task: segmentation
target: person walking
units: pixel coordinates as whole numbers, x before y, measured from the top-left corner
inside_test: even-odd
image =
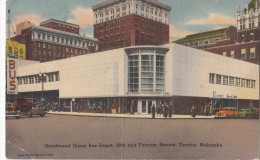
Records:
[[[152,118],[155,119],[155,114],[156,108],[154,103],[152,106]]]
[[[196,116],[196,107],[193,105],[191,109],[191,115],[194,119]]]
[[[130,106],[130,112],[133,116],[134,114],[134,106],[133,101]]]
[[[171,119],[173,112],[173,104],[174,103],[170,102],[169,109],[169,116]]]

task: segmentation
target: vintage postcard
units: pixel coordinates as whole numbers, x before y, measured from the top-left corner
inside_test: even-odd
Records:
[[[5,158],[10,159],[244,159],[259,159],[260,151],[259,94],[260,34],[260,0],[116,0],[7,0],[6,5],[5,69],[6,73],[5,125]]]

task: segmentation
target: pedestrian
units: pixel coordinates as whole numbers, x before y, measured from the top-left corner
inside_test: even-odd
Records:
[[[134,114],[134,106],[133,101],[130,106],[130,112],[133,116]]]
[[[173,111],[173,104],[174,103],[170,102],[169,109],[169,117],[172,117]]]
[[[193,105],[191,109],[191,115],[194,119],[196,116],[196,107]]]
[[[155,119],[155,112],[156,108],[154,103],[152,106],[152,118]]]
[[[167,118],[168,112],[168,106],[165,102],[163,109],[164,107],[163,112],[164,119],[165,118]]]
[[[80,102],[78,102],[77,105],[77,112],[80,112],[81,108]]]

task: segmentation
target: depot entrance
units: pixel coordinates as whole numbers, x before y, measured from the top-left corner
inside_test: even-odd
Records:
[[[144,114],[151,114],[152,110],[152,105],[155,104],[156,106],[156,101],[154,100],[138,100],[137,107],[137,113]]]

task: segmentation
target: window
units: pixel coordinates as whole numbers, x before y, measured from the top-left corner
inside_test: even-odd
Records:
[[[14,48],[14,57],[17,58],[18,56],[18,49],[16,48]]]
[[[194,45],[194,46],[198,46],[199,44],[199,42],[195,42]]]
[[[223,85],[228,85],[228,76],[223,76]]]
[[[215,74],[211,73],[210,74],[209,79],[209,83],[215,84],[213,83],[215,83]]]
[[[131,91],[138,91],[139,87],[138,88],[139,82],[138,84],[139,78],[139,56],[137,55],[132,55],[134,56],[129,56],[128,63],[128,90]]]
[[[247,79],[246,82],[246,87],[249,88],[251,87],[250,83],[251,81]]]
[[[236,78],[235,81],[235,86],[238,86],[239,88],[240,84],[240,78]]]
[[[235,57],[235,51],[233,49],[230,53],[230,57],[233,58]]]
[[[204,40],[204,44],[207,45],[209,45],[207,44],[209,43],[207,39],[205,42]]]
[[[153,55],[141,55],[141,90],[144,91],[152,91],[153,89],[153,61],[154,63],[153,59]]]
[[[255,48],[250,48],[250,58],[255,58]]]
[[[246,59],[246,49],[241,49],[241,59]]]
[[[253,16],[249,18],[249,28],[254,28],[254,17]]]
[[[241,81],[241,87],[245,87],[245,83],[246,81],[247,80],[243,79]]]
[[[251,80],[251,88],[255,88],[255,80]]]
[[[34,80],[32,76],[30,76],[29,79],[29,84],[33,84],[34,82]]]
[[[43,40],[45,40],[45,34],[42,35]]]
[[[46,76],[48,76],[48,80],[49,82],[53,82],[53,75],[54,74],[50,73]]]
[[[227,55],[225,51],[223,52],[223,56],[226,56]]]
[[[50,40],[50,35],[47,35],[47,40]]]
[[[39,40],[41,38],[41,34],[38,33],[37,35]]]
[[[18,78],[18,85],[22,85],[22,78]]]
[[[156,55],[156,86],[155,90],[158,91],[164,91],[164,56],[160,55]]]
[[[221,78],[222,76],[217,74],[216,77],[216,84],[221,84]]]
[[[46,47],[44,42],[43,44],[43,48],[45,48]]]
[[[229,84],[230,86],[234,86],[234,77],[229,77]]]
[[[55,72],[57,73],[54,73],[55,81],[59,81],[59,72]]]
[[[57,42],[61,41],[60,40],[60,37],[57,37]]]

